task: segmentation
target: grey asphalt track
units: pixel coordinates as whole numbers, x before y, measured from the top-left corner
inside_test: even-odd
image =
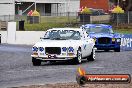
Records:
[[[87,73],[94,74],[132,74],[132,51],[127,51],[115,52],[111,51],[109,52],[97,51],[96,54],[96,60],[92,62],[88,62],[87,60],[83,60],[82,64],[80,65],[74,65],[70,64],[67,62],[63,62],[49,63],[45,63],[47,62],[42,63],[42,66],[33,66],[31,61],[31,57],[30,56],[32,52],[31,47],[32,49],[32,46],[22,45],[13,45],[4,44],[0,45],[0,88],[4,88],[11,87],[26,85],[42,84],[51,83],[57,83],[62,82],[60,83],[71,82],[76,82],[75,77],[76,79],[76,73],[77,69],[79,66],[83,67],[86,71]]]

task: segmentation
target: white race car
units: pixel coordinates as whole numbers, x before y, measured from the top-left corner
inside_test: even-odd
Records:
[[[32,48],[33,54],[32,52],[31,58],[32,56],[32,62],[34,66],[38,66],[42,64],[40,63],[43,61],[52,61],[50,62],[56,61],[60,61],[69,60],[73,62],[73,63],[80,64],[82,60],[82,59],[87,58],[88,61],[94,61],[95,59],[95,49],[94,44],[95,46],[95,41],[91,38],[88,35],[85,30],[78,28],[55,28],[47,30],[43,38],[41,38],[41,41],[36,43]]]

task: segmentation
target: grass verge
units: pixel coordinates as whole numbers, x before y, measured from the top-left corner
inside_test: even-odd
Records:
[[[125,34],[132,34],[132,29],[115,29],[114,32]]]
[[[65,25],[65,23],[42,23],[38,24],[25,24],[25,30],[28,31],[45,31],[51,28],[53,28],[64,27]]]

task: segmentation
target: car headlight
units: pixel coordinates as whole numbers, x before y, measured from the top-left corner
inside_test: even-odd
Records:
[[[40,52],[44,51],[44,48],[43,47],[39,47],[39,51],[42,51]]]
[[[118,42],[121,42],[121,39],[119,38],[115,40]]]
[[[94,39],[94,42],[96,42],[96,38],[92,38]]]
[[[114,38],[112,38],[112,42],[115,42],[116,39]]]
[[[62,49],[65,53],[67,50],[67,48],[66,47],[62,47]]]
[[[73,52],[74,50],[74,48],[72,47],[70,47],[68,48],[69,52]]]
[[[32,51],[36,51],[37,53],[38,49],[35,45],[33,48],[32,46]]]

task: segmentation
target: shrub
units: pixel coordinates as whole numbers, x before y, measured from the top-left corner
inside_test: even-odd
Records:
[[[82,9],[81,14],[92,14],[92,12],[89,8],[85,7],[86,8]]]

